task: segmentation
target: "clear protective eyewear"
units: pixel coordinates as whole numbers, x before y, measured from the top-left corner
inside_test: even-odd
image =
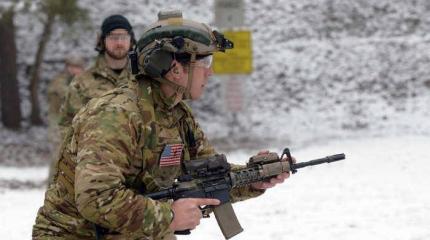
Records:
[[[212,66],[213,58],[213,56],[212,55],[208,55],[203,58],[196,60],[196,65],[194,66],[202,67],[208,69]]]
[[[106,38],[111,41],[130,41],[131,37],[129,34],[108,34]]]

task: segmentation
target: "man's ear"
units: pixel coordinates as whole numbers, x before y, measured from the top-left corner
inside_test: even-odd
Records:
[[[175,60],[173,60],[170,67],[170,70],[167,72],[165,77],[166,77],[171,80],[176,81],[179,79],[180,70],[178,66],[180,66],[180,63]]]
[[[174,77],[179,78],[180,78],[185,72],[184,66],[179,62],[175,60],[173,60],[171,66],[171,71],[170,71]]]

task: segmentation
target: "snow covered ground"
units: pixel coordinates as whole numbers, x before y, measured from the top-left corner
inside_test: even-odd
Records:
[[[281,186],[270,190],[262,197],[233,205],[243,228],[244,232],[236,236],[234,240],[271,239],[305,240],[315,239],[326,240],[331,239],[354,240],[430,240],[430,150],[430,137],[422,136],[404,136],[397,137],[362,138],[324,142],[301,149],[293,149],[293,155],[301,162],[332,154],[344,152],[348,158],[344,161],[302,169]],[[1,188],[0,193],[0,239],[18,240],[30,239],[32,225],[37,211],[43,200],[44,189],[16,190]],[[43,181],[47,173],[46,168],[11,168],[1,167],[0,172],[0,180]],[[199,240],[223,239],[214,217],[202,220],[201,224],[190,236],[178,238],[182,240],[188,239]],[[246,152],[234,152],[227,155],[231,162],[245,162],[252,153]],[[280,153],[282,149],[273,149]]]

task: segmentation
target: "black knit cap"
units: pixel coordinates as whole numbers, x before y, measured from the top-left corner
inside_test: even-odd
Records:
[[[121,15],[114,15],[107,17],[103,22],[101,27],[102,35],[103,37],[107,36],[110,32],[116,29],[124,29],[128,31],[130,34],[132,31],[132,27],[128,20],[123,16]]]

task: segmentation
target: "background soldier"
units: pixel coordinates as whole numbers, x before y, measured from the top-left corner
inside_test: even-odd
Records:
[[[58,125],[59,115],[61,106],[64,100],[67,88],[71,81],[73,77],[79,75],[83,72],[85,67],[85,63],[84,59],[80,56],[71,54],[65,58],[65,67],[63,71],[59,74],[55,76],[48,86],[47,94],[49,107],[48,112],[49,126],[54,126]]]
[[[48,110],[48,138],[51,143],[51,148],[52,161],[53,163],[58,153],[58,148],[60,140],[60,134],[58,126],[60,113],[60,107],[64,101],[66,92],[69,85],[73,77],[80,75],[84,71],[85,65],[85,60],[80,56],[71,54],[65,58],[65,67],[63,71],[59,74],[55,76],[48,86],[47,95],[49,107]],[[49,176],[53,175],[52,174],[52,166],[50,167]],[[50,176],[48,180],[49,183]]]
[[[74,78],[69,86],[65,101],[61,111],[60,126],[65,127],[70,126],[72,120],[77,111],[91,99],[99,96],[108,90],[110,90],[127,81],[131,76],[127,68],[128,58],[128,52],[132,49],[135,44],[134,32],[128,20],[123,15],[113,15],[106,18],[103,22],[101,28],[101,34],[97,43],[96,49],[99,53],[95,65],[76,78]]]
[[[212,156],[215,152],[183,99],[198,99],[203,92],[208,79],[212,73],[211,65],[213,52],[232,48],[232,44],[220,34],[203,24],[183,19],[181,13],[159,15],[160,20],[151,26],[143,35],[139,42],[139,64],[141,72],[137,79],[98,98],[90,101],[75,117],[60,157],[56,174],[46,194],[44,205],[40,208],[33,230],[33,239],[45,239],[51,237],[58,239],[94,239],[95,233],[94,224],[106,230],[98,233],[105,239],[175,239],[173,232],[177,230],[194,229],[199,223],[202,216],[199,206],[220,204],[217,199],[195,198],[184,198],[171,202],[155,201],[140,194],[156,191],[172,185],[174,179],[182,173],[181,162]],[[234,202],[261,195],[264,190],[284,181],[290,175],[285,173],[271,180],[232,190],[231,195]]]

